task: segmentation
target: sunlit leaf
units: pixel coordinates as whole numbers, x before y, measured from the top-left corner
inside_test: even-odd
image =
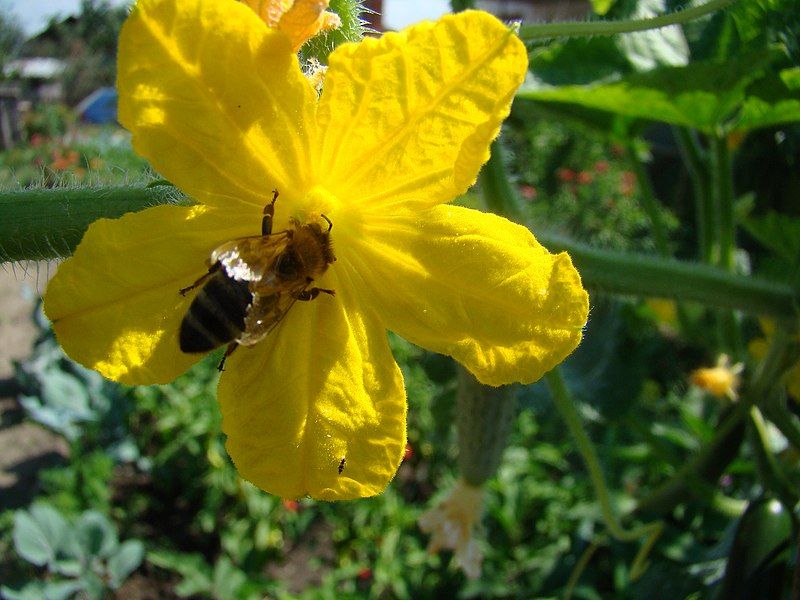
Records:
[[[595,13],[599,15],[605,15],[614,4],[616,0],[591,0],[592,8]]]
[[[566,103],[629,117],[692,127],[710,133],[734,119],[745,102],[747,89],[780,54],[775,52],[761,51],[743,55],[725,62],[697,62],[684,67],[664,67],[644,73],[625,76],[613,81],[582,85],[566,85],[555,87],[534,78],[521,89],[517,96],[543,103]],[[772,114],[772,122],[777,118]]]
[[[681,27],[673,26],[621,35],[613,38],[618,47],[628,59],[635,70],[640,72],[650,70],[662,66],[682,66],[687,64],[689,60],[689,49]],[[640,0],[628,18],[645,19],[664,14],[668,11],[664,0]]]

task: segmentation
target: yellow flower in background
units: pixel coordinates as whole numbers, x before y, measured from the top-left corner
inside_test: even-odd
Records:
[[[263,213],[277,189],[273,232],[330,219],[334,261],[313,285],[336,292],[295,304],[265,340],[231,354],[217,387],[228,451],[241,474],[262,489],[289,499],[307,495],[326,500],[369,496],[381,492],[394,475],[406,447],[406,401],[402,375],[388,348],[387,328],[420,346],[455,357],[486,385],[533,382],[566,357],[580,342],[589,301],[567,254],[550,255],[527,229],[497,216],[446,204],[472,186],[527,69],[525,46],[505,25],[486,13],[471,10],[356,44],[345,44],[332,53],[321,97],[303,75],[289,37],[267,26],[248,6],[234,0],[139,0],[123,28],[120,41],[118,77],[120,121],[132,132],[134,149],[198,204],[190,207],[164,205],[91,225],[73,256],[62,264],[48,288],[44,305],[62,345],[71,358],[125,384],[167,383],[183,372],[201,356],[180,351],[177,332],[197,292],[178,294],[206,273],[211,252],[225,242],[260,234]]]
[[[339,16],[332,12],[326,10],[329,5],[329,0],[241,0],[247,5],[271,28],[277,29],[288,35],[291,40],[294,52],[298,50],[307,40],[321,32],[339,28],[341,24]]]
[[[691,383],[718,398],[728,397],[731,400],[736,400],[738,396],[738,389],[740,385],[740,375],[744,367],[742,363],[731,365],[729,357],[723,353],[718,359],[715,367],[697,369],[691,373]]]

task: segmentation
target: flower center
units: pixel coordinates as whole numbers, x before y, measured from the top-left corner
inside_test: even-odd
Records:
[[[355,204],[342,202],[340,198],[321,185],[317,185],[312,188],[296,202],[293,212],[292,217],[301,223],[318,222],[323,220],[322,215],[328,218],[333,225],[332,233],[335,237],[340,238],[348,233],[352,234],[360,228],[361,220],[359,213]]]

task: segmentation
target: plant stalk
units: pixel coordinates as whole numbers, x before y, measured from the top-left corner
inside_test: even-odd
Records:
[[[634,541],[645,538],[631,568],[631,579],[636,579],[646,570],[646,559],[650,550],[662,531],[663,524],[657,521],[638,526],[631,529],[625,529],[616,517],[609,492],[596,451],[583,426],[579,415],[559,368],[557,366],[545,376],[553,403],[575,442],[587,468],[601,511],[603,522],[612,536],[621,541]]]
[[[639,502],[634,512],[643,515],[668,515],[677,505],[691,497],[702,487],[695,485],[696,478],[713,485],[738,453],[744,436],[744,421],[749,412],[744,404],[737,404],[728,414],[721,418],[716,428],[718,434],[698,454],[680,469],[666,482],[649,495]]]
[[[640,19],[613,21],[563,22],[527,24],[520,27],[519,35],[525,41],[531,41],[559,37],[611,35],[656,29],[668,26],[686,23],[725,8],[737,0],[711,0],[703,4],[667,14],[645,19]]]
[[[134,212],[156,205],[168,203],[185,203],[186,199],[173,186],[156,185],[148,187],[109,187],[74,189],[36,189],[0,192],[0,262],[59,259],[71,255],[89,225],[100,218],[117,218],[128,212]]]
[[[654,256],[598,249],[562,236],[538,230],[536,235],[540,242],[553,251],[565,251],[570,254],[586,286],[603,292],[644,297],[660,297],[686,301],[696,301],[708,306],[740,310],[754,314],[782,317],[796,317],[800,303],[800,293],[786,284],[733,274],[712,266],[678,261]],[[503,162],[502,148],[495,142],[490,159],[482,170],[479,182],[484,199],[489,210],[527,225],[529,221],[521,200],[509,181]]]
[[[716,217],[709,188],[709,172],[708,161],[693,131],[682,127],[673,127],[672,130],[685,165],[692,181],[698,239],[698,258],[701,262],[712,263],[715,252],[714,232],[717,230]]]
[[[641,193],[641,204],[649,220],[655,246],[659,255],[663,257],[670,256],[667,232],[659,211],[659,204],[654,191],[650,177],[633,143],[629,142],[626,146],[628,162],[636,176]]]

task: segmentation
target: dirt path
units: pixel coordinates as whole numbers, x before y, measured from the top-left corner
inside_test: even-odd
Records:
[[[48,273],[48,265],[43,263],[26,268],[20,267],[0,266],[0,510],[24,506],[29,503],[36,491],[36,475],[39,469],[59,463],[68,455],[68,445],[64,439],[33,423],[23,421],[23,414],[15,397],[13,381],[14,368],[13,363],[29,356],[37,333],[31,317],[40,291],[44,288]]]

